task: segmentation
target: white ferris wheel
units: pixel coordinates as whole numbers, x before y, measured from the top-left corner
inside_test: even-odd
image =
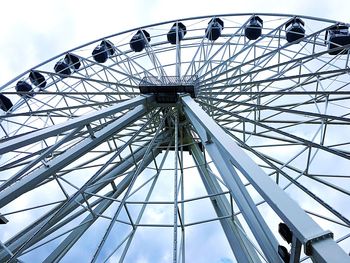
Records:
[[[212,262],[350,262],[350,150],[350,39],[349,24],[319,18],[278,14],[230,14],[226,15],[196,17],[159,23],[129,30],[87,43],[57,56],[25,72],[0,88],[0,262]]]

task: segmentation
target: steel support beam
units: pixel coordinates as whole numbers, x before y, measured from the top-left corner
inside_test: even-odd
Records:
[[[209,167],[205,165],[205,159],[198,145],[192,139],[190,148],[194,160],[196,164],[197,168],[207,192],[210,195],[216,195],[210,199],[218,217],[228,216],[231,212],[230,204],[226,197],[218,194],[223,192],[216,178],[212,174]],[[257,263],[261,261],[250,241],[248,239],[246,235],[242,233],[243,227],[242,228],[237,216],[232,216],[232,218],[222,219],[221,218],[220,222],[225,233],[227,239],[236,258],[238,262],[246,262]]]
[[[224,157],[223,164],[229,163],[241,172],[270,206],[288,226],[299,241],[303,243],[306,255],[309,255],[315,262],[350,262],[350,258],[338,245],[332,238],[331,233],[325,231],[308,216],[305,211],[300,208],[297,203],[293,200],[280,188],[273,181],[234,141],[211,117],[207,115],[201,107],[189,96],[182,96],[182,100],[185,112],[201,138],[203,142],[207,142],[205,146],[215,163],[216,156],[208,149],[212,148],[216,149],[218,155]],[[230,182],[235,180],[235,174],[228,179],[225,174],[221,174],[233,195],[237,195],[230,186]],[[248,223],[252,219],[245,217]]]
[[[98,217],[97,215],[101,214],[113,203],[115,198],[119,197],[122,192],[128,187],[134,175],[134,172],[129,172],[125,177],[118,186],[114,186],[114,192],[101,202],[98,207],[93,210],[85,219],[80,225],[82,227],[77,228],[53,251],[45,261],[46,262],[58,262],[79,239],[91,225],[95,222]],[[152,118],[144,124],[123,146],[119,147],[113,157],[103,166],[100,169],[93,177],[88,180],[72,198],[73,199],[79,196],[78,194],[83,192],[95,182],[97,181],[97,185],[101,180],[100,175],[111,162],[122,153],[124,149],[128,147],[135,139],[139,134],[142,131],[147,127],[152,120]],[[143,158],[146,158],[146,162],[143,162],[143,168],[145,168],[151,161],[150,157],[145,157],[143,154]],[[156,149],[156,156],[159,152]],[[156,158],[153,154],[152,159]],[[132,159],[136,162],[135,158]],[[102,180],[105,180],[104,176]]]
[[[224,181],[232,196],[237,204],[263,252],[269,262],[282,262],[277,253],[277,248],[278,244],[276,239],[264,220],[254,203],[254,202],[233,166],[227,160],[227,156],[223,155],[222,151],[213,143],[211,139],[203,128],[199,126],[197,121],[188,116],[191,122],[196,129],[202,141],[205,142],[205,147]]]
[[[94,138],[89,137],[80,142],[59,156],[48,162],[46,166],[40,168],[34,171],[2,191],[0,194],[0,208],[6,205],[13,200],[28,191],[47,178],[56,172],[74,161],[103,142],[111,136],[119,131],[146,113],[146,108],[143,106],[138,106],[121,117],[94,134]]]
[[[46,258],[44,262],[59,262],[69,250],[98,218],[93,216],[94,215],[90,214],[81,222],[80,227],[71,232],[67,238],[61,242],[61,244]],[[128,174],[115,188],[115,192],[108,197],[110,197],[115,199],[130,185],[131,181],[134,176],[135,170]],[[102,214],[114,201],[110,199],[104,199],[94,211],[95,214]],[[144,156],[145,160],[142,169],[148,166],[160,152],[159,150],[155,149],[153,155]],[[127,241],[131,241],[136,229],[134,229],[133,232]],[[137,225],[140,220],[142,215],[141,211],[140,214],[136,223]],[[134,161],[140,162],[141,156]],[[165,157],[162,162],[161,167],[164,165]],[[157,177],[152,185],[153,187],[157,180]],[[145,152],[146,148],[142,147],[143,151]],[[102,178],[98,181],[104,180],[106,179]],[[129,162],[127,159],[123,162]],[[142,211],[145,207],[144,204]],[[150,192],[148,197],[149,199]]]
[[[89,213],[87,217],[80,223],[81,226],[70,233],[60,244],[43,262],[48,263],[59,262],[64,256],[72,247],[82,236],[95,222],[99,217]],[[115,199],[119,197],[129,185],[135,173],[133,172],[124,177],[122,181],[116,186],[116,190],[113,194],[108,197]],[[92,211],[96,215],[101,215],[111,205],[114,201],[110,199],[105,199]],[[144,168],[153,160],[148,157],[148,162],[144,163]]]
[[[294,236],[293,235],[291,247],[291,250],[290,255],[291,253],[290,259],[290,263],[298,263],[300,262],[300,258],[302,246],[302,243]]]
[[[10,139],[0,144],[0,155],[8,152],[13,150],[17,150],[20,148],[34,143],[52,136],[55,136],[63,132],[76,128],[81,127],[99,119],[112,115],[127,109],[133,108],[140,105],[146,104],[153,101],[153,97],[148,95],[142,95],[134,98],[123,102],[118,103],[110,107],[105,108],[98,111],[75,118],[67,121],[61,124],[59,124],[26,134]]]
[[[37,157],[26,165],[23,168],[10,178],[0,185],[0,191],[4,190],[6,188],[18,180],[32,168],[43,160],[50,154],[55,150],[65,143],[66,143],[74,137],[74,136],[82,127],[75,129],[62,138],[61,140],[44,151]]]
[[[60,213],[53,222],[52,219],[53,215],[59,210],[62,205],[59,205],[51,210],[38,220],[19,233],[13,238],[6,242],[6,246],[12,251],[15,252],[19,248],[32,236],[43,226],[50,220],[52,221],[50,229],[44,232],[39,238],[32,240],[28,246],[32,246],[39,241],[54,232],[65,224],[70,222],[60,221],[62,220],[73,211],[78,208],[80,204],[84,202],[82,195],[79,195],[67,206]],[[132,167],[135,163],[140,161],[144,156],[146,149],[145,144],[137,149],[131,154],[125,158],[123,162],[119,163],[114,167],[110,169],[100,176],[93,186],[88,189],[90,193],[97,193],[107,185],[117,176],[123,173]],[[153,156],[147,156],[145,162],[143,163],[148,164],[153,161]],[[3,251],[0,250],[0,261],[3,260],[6,255]],[[163,139],[166,139],[162,133],[160,140],[157,144],[158,145],[163,142]],[[159,150],[155,150],[154,153],[156,156],[159,152]],[[87,194],[86,199],[88,199],[92,196]],[[75,215],[79,216],[80,214]]]
[[[159,178],[159,175],[163,169],[164,163],[166,162],[170,147],[170,143],[163,157],[159,167],[147,194],[147,195],[140,211],[138,214],[137,218],[134,223],[134,228],[127,240],[126,244],[120,257],[119,262],[124,262],[126,255],[135,235],[145,210],[148,204],[150,198],[153,192],[155,186]],[[112,252],[115,253],[115,251]],[[155,160],[155,155],[154,158]]]
[[[177,260],[178,240],[178,165],[179,159],[178,161],[179,143],[179,125],[178,114],[178,110],[176,110],[174,114],[174,123],[175,121],[174,126],[175,130],[174,135],[174,184],[174,195],[173,220],[174,224],[173,231],[173,263],[177,263],[178,259]]]
[[[131,194],[131,191],[137,178],[143,169],[143,167],[146,161],[146,157],[152,157],[152,161],[153,159],[153,155],[149,153],[151,153],[153,149],[153,148],[157,148],[157,139],[161,133],[160,133],[164,125],[166,118],[165,116],[161,121],[156,131],[154,136],[151,141],[148,145],[143,158],[138,166],[135,163],[136,169],[135,173],[134,173],[129,186],[126,190],[124,195],[121,201],[108,226],[108,227],[104,233],[103,237],[94,253],[91,263],[96,262],[101,252],[101,251],[105,244],[107,239],[110,234],[117,219],[119,215],[122,210],[123,206],[125,206],[125,203]]]

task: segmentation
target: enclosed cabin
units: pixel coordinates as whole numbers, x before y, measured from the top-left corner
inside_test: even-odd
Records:
[[[347,48],[339,48],[350,44],[350,38],[349,27],[345,25],[336,25],[327,30],[326,33],[326,37],[325,35],[326,42],[328,45],[329,54],[332,55],[343,54],[347,54],[349,51],[349,47]]]
[[[245,28],[245,36],[250,40],[255,40],[261,36],[262,32],[263,24],[263,20],[258,16],[254,16],[251,18],[250,19]]]
[[[110,58],[115,53],[114,46],[112,42],[108,40],[102,40],[100,44],[93,50],[92,55],[94,60],[98,63],[105,63],[109,57]]]
[[[71,53],[67,53],[64,59],[69,66],[70,64],[71,69],[73,69],[75,71],[79,69],[81,65],[80,58],[77,56]]]
[[[150,34],[145,30],[138,30],[136,34],[131,38],[130,43],[130,47],[133,51],[137,52],[141,52],[145,47],[151,40]]]
[[[0,109],[6,112],[7,112],[11,109],[13,105],[10,99],[4,95],[2,94],[0,94]]]
[[[280,223],[278,227],[278,231],[279,233],[285,241],[289,244],[293,243],[292,242],[293,234],[291,230],[289,228],[285,223]]]
[[[278,227],[278,231],[281,236],[288,244],[292,244],[293,238],[293,233],[288,226],[284,223],[280,223]],[[289,263],[290,261],[291,254],[287,251],[289,250],[283,246],[278,245],[278,253],[281,258],[282,258],[283,262],[287,262]]]
[[[23,80],[19,81],[18,81],[15,88],[17,93],[19,93],[18,95],[22,97],[31,97],[35,94],[33,94],[33,89],[31,85],[25,81],[21,81]]]
[[[213,18],[209,21],[208,26],[205,31],[205,34],[206,38],[212,41],[214,41],[218,39],[221,35],[221,33],[224,27],[224,22],[219,18]]]
[[[167,39],[169,43],[174,44],[176,44],[177,38],[179,42],[183,39],[187,32],[186,27],[183,23],[179,22],[178,23],[174,23],[174,24],[171,28],[167,35]]]
[[[32,70],[29,75],[29,78],[32,84],[40,88],[45,88],[46,84],[47,84],[44,76],[39,72],[35,70]]]
[[[290,262],[290,258],[291,256],[289,252],[288,253],[288,249],[283,246],[279,245],[278,248],[278,253],[281,258],[282,258],[283,262],[288,262],[286,263]]]
[[[286,39],[288,43],[294,42],[299,43],[301,39],[305,37],[305,30],[304,28],[305,24],[303,20],[297,17],[295,17],[287,22],[285,26],[286,35]]]
[[[81,65],[79,57],[73,54],[67,53],[65,57],[62,60],[58,61],[54,67],[54,69],[56,73],[61,75],[62,78],[68,77],[70,75],[75,71],[78,70]]]
[[[4,216],[0,214],[0,224],[4,224],[8,223],[8,221]]]

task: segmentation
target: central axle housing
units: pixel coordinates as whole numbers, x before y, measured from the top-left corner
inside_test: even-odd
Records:
[[[175,103],[178,101],[179,93],[189,93],[193,99],[195,98],[197,93],[198,87],[198,80],[196,76],[185,76],[181,77],[169,76],[155,77],[152,76],[148,77],[144,77],[141,81],[139,85],[140,93],[143,94],[154,94],[155,96],[156,102],[161,103]]]

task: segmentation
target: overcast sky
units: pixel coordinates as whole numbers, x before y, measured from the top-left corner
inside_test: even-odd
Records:
[[[287,1],[273,0],[269,1],[253,0],[247,1],[219,0],[179,0],[175,1],[155,0],[129,0],[125,1],[107,0],[94,1],[90,0],[76,0],[72,1],[66,0],[33,0],[29,1],[21,0],[14,0],[10,1],[3,1],[0,18],[0,86],[17,75],[41,62],[69,49],[95,39],[121,31],[136,27],[167,20],[210,14],[236,13],[249,12],[284,13],[315,16],[327,18],[350,23],[350,2],[343,0],[299,0]]]

